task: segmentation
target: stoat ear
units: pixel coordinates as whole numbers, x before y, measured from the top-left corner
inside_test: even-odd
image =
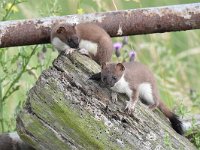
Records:
[[[124,65],[122,63],[118,63],[116,66],[116,69],[119,71],[124,71],[125,69]]]
[[[56,32],[59,34],[64,32],[66,29],[62,26],[58,28]]]
[[[105,61],[104,63],[101,64],[101,69],[105,69],[106,65]]]

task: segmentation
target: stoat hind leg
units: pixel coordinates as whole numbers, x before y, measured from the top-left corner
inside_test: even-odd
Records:
[[[158,107],[160,102],[160,98],[156,91],[158,91],[156,89],[154,90],[152,90],[152,96],[154,103],[150,105],[149,104],[149,109],[154,110]]]
[[[139,85],[139,94],[140,98],[144,104],[148,105],[150,107],[148,108],[152,110],[156,109],[159,104],[158,97],[156,93],[156,91],[154,87],[153,88],[151,84],[147,82],[148,83],[143,83]]]
[[[154,110],[158,107],[159,103],[156,99],[155,102],[155,103],[148,106],[150,108],[148,109]]]

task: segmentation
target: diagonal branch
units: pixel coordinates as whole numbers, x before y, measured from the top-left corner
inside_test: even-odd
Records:
[[[50,42],[50,32],[52,25],[58,22],[76,23],[87,22],[93,22],[98,24],[104,28],[112,37],[127,35],[134,35],[154,33],[158,33],[174,31],[181,31],[195,29],[200,29],[200,3],[195,3],[193,4],[177,5],[171,6],[151,8],[141,9],[136,9],[116,11],[110,12],[89,14],[79,15],[72,15],[57,17],[51,17],[38,19],[11,21],[0,22],[0,48],[5,47],[27,45],[46,43]]]

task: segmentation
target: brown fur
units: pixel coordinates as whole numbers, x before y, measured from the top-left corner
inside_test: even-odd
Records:
[[[59,39],[65,43],[66,43],[67,39],[71,38],[72,37],[78,38],[78,42],[80,42],[81,39],[90,41],[96,43],[97,43],[98,46],[96,55],[90,54],[90,57],[99,64],[101,64],[105,62],[109,62],[111,59],[113,48],[112,41],[110,37],[104,29],[94,24],[90,23],[82,23],[75,26],[68,24],[60,24],[56,26],[52,29],[51,35],[51,39],[54,37],[58,37]],[[58,33],[57,30],[61,27],[62,27],[66,30],[61,31],[62,34]]]
[[[130,63],[126,63],[120,64],[122,63],[114,64],[115,63],[104,65],[102,66],[101,77],[102,81],[111,87],[112,87],[116,84],[115,83],[119,81],[123,74],[125,79],[129,84],[130,89],[133,91],[132,94],[131,101],[133,105],[135,105],[139,98],[139,85],[146,82],[150,84],[152,89],[152,94],[154,102],[154,104],[149,106],[150,109],[154,109],[158,107],[163,113],[171,122],[173,127],[179,134],[183,134],[182,125],[178,118],[175,114],[171,112],[171,110],[167,108],[165,104],[161,101],[157,87],[155,78],[152,72],[144,65],[138,62],[128,62]],[[140,99],[144,102],[145,100]]]
[[[65,43],[66,43],[67,35],[71,35],[71,36],[76,34],[75,30],[75,26],[67,24],[56,24],[58,25],[54,25],[56,26],[52,28],[51,35],[51,40],[55,37],[57,37],[62,41]]]

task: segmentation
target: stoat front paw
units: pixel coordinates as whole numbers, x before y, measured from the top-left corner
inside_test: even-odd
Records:
[[[117,94],[118,93],[112,92],[111,95],[111,99],[113,103],[116,103],[118,99]]]
[[[88,51],[86,49],[82,48],[78,51],[82,54],[88,54]]]
[[[126,107],[125,106],[125,111],[129,112],[127,113],[130,114],[133,112],[134,112],[135,106],[135,105],[132,101],[128,101]]]
[[[70,48],[64,51],[65,56],[66,55],[73,53],[76,49],[72,48]]]
[[[88,50],[87,50],[83,48],[82,47],[79,51],[81,54],[89,56],[89,54]]]

